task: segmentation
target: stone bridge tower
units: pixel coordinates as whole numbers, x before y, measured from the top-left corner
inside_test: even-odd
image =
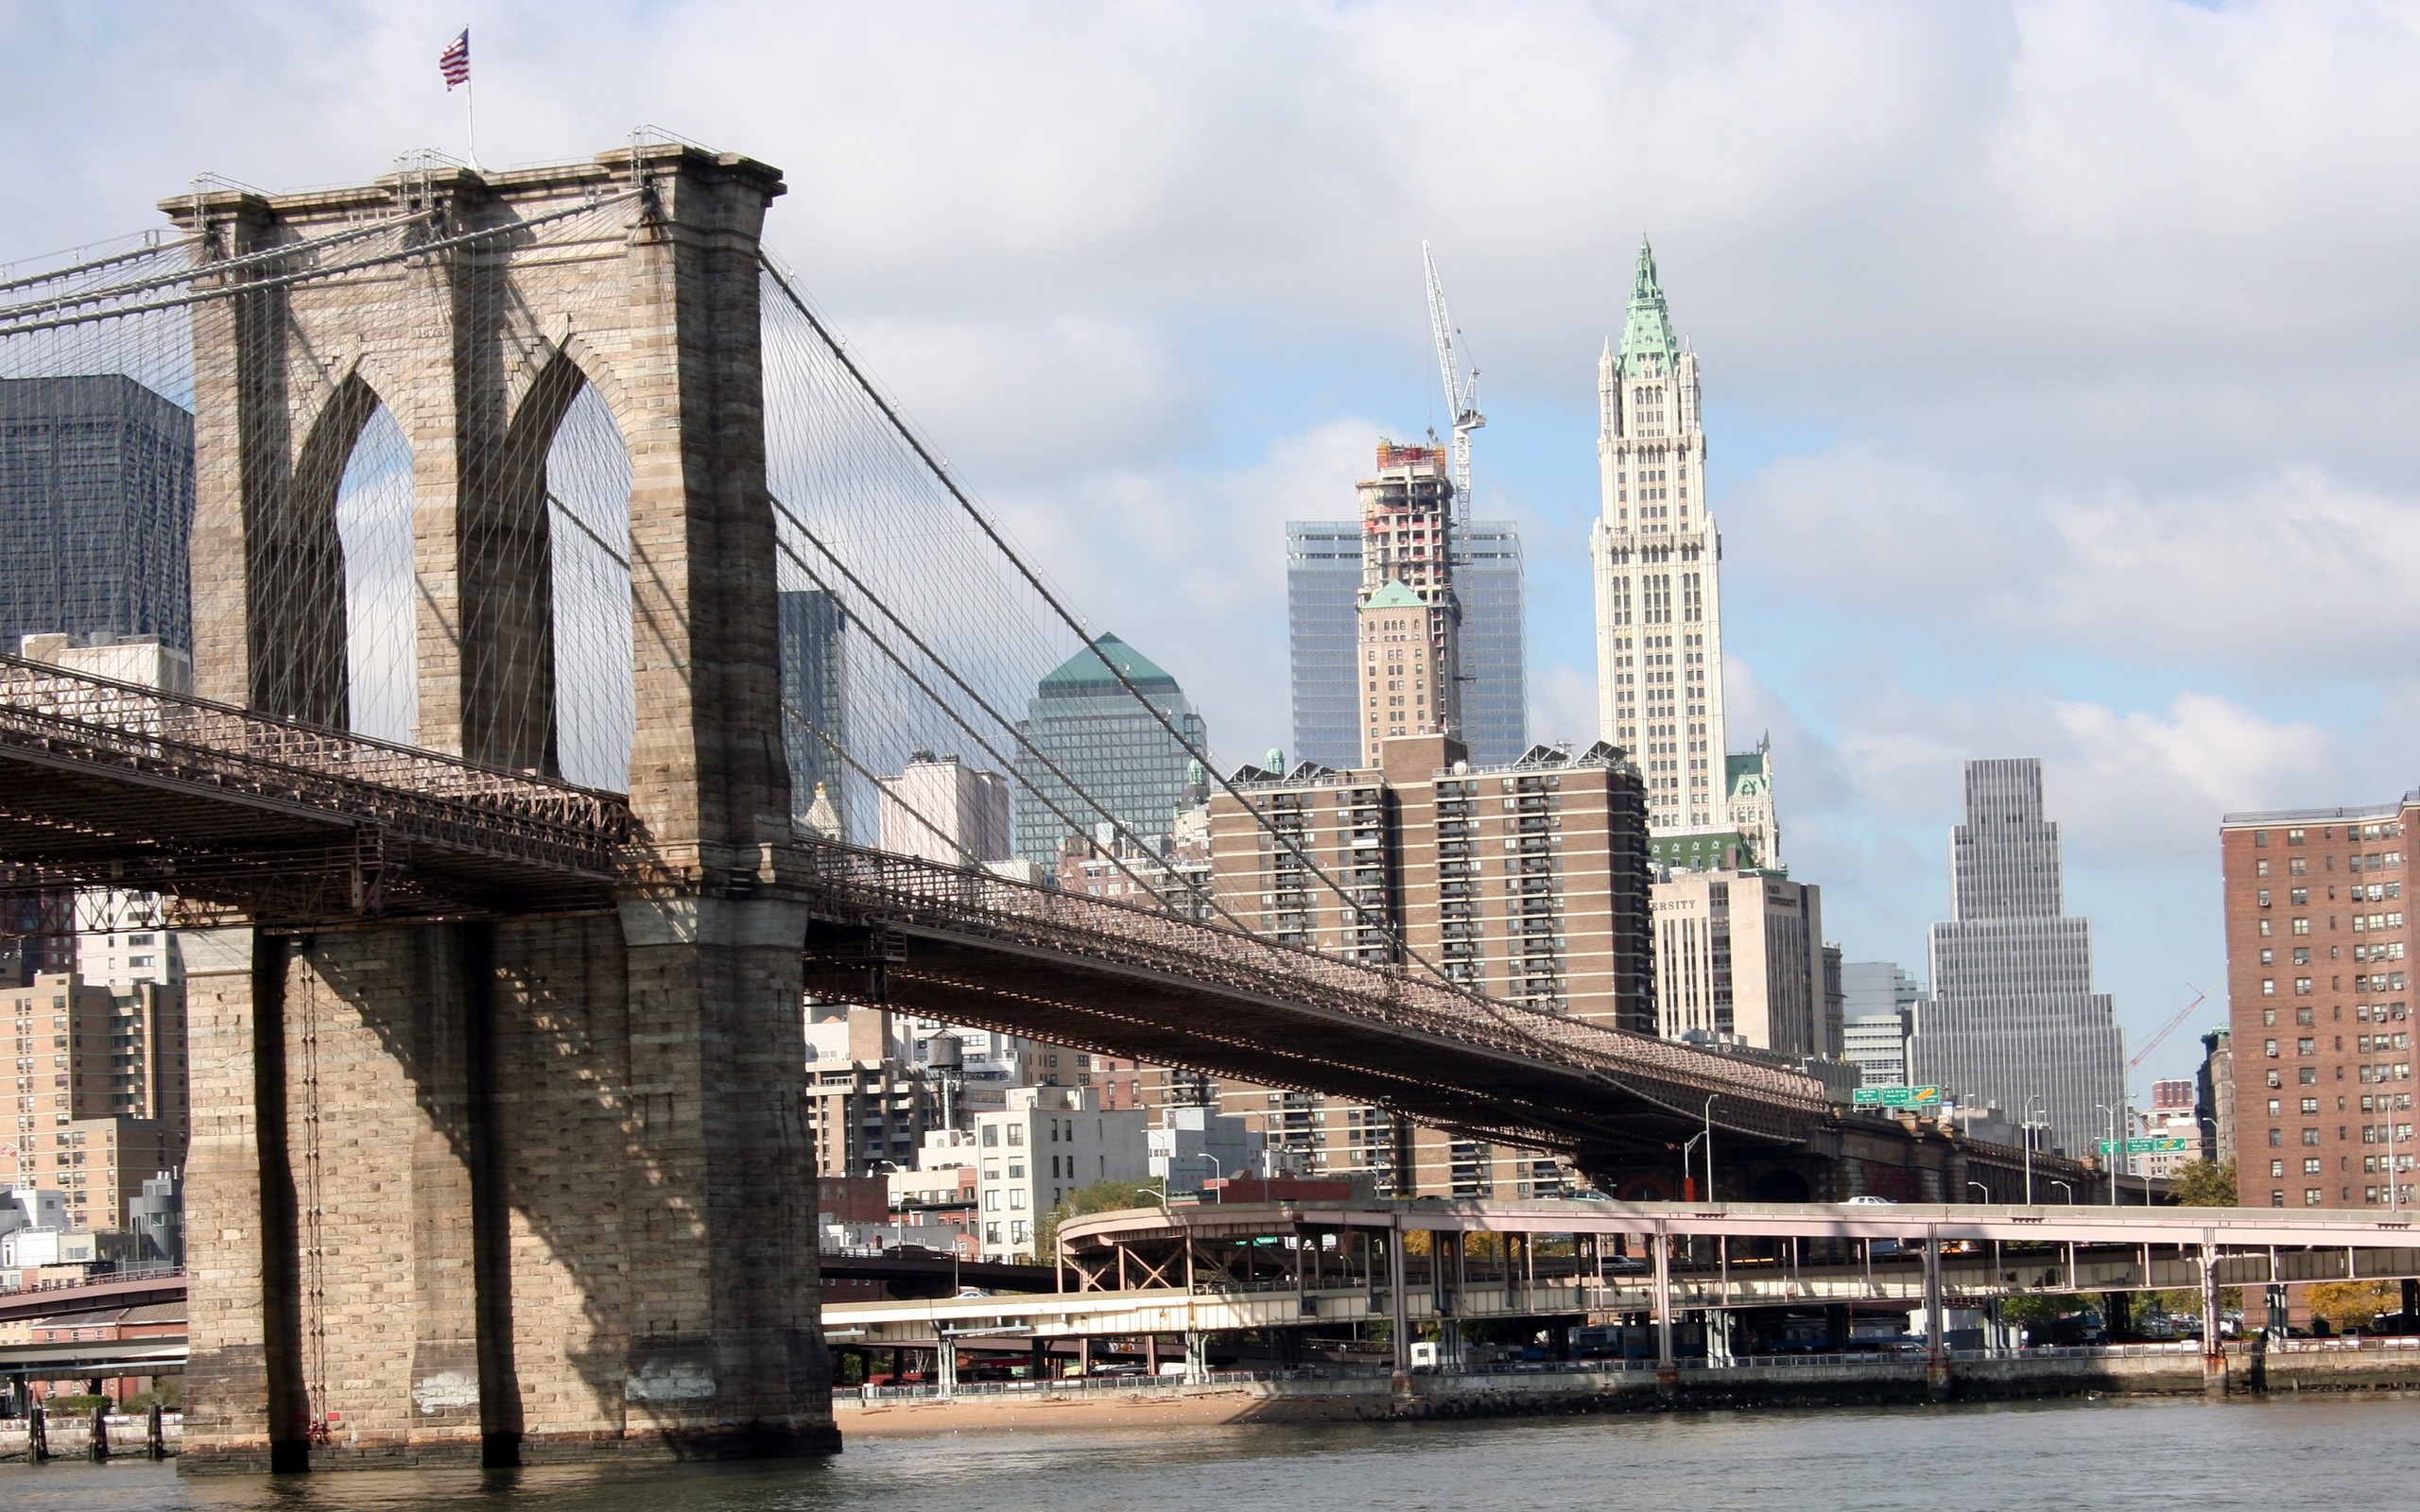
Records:
[[[358,187],[276,197],[223,191],[162,206],[227,259],[398,212],[423,212],[423,253],[361,275],[259,288],[196,305],[195,674],[202,696],[338,727],[347,723],[346,594],[335,500],[356,438],[382,404],[409,444],[417,745],[515,771],[555,768],[545,466],[554,433],[583,387],[601,399],[628,452],[635,728],[628,786],[639,831],[613,912],[518,917],[507,900],[454,921],[213,929],[186,936],[195,1129],[188,1174],[191,1342],[187,1467],[517,1460],[583,1454],[789,1452],[837,1449],[819,1315],[813,1157],[803,1128],[802,938],[777,700],[775,539],[765,477],[757,240],[779,174],[748,159],[664,145],[535,170],[409,172]]]

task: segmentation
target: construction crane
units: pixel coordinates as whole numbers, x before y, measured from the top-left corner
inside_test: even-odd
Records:
[[[2187,1022],[2206,998],[2206,992],[2196,990],[2196,995],[2187,1005],[2162,1026],[2128,1062],[2127,1070],[2130,1074],[2174,1031]]]
[[[1422,242],[1428,306],[1452,428],[1456,512],[1462,520],[1468,520],[1471,487],[1472,433],[1487,423],[1478,408],[1477,395],[1478,372],[1474,365],[1465,371],[1455,343],[1460,334],[1452,325],[1429,244]]]

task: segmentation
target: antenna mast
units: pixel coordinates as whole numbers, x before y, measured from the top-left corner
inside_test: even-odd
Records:
[[[1452,324],[1429,244],[1422,242],[1428,307],[1453,434],[1453,460],[1457,516],[1466,523],[1470,515],[1472,433],[1487,423],[1477,404],[1478,372],[1474,365],[1464,371],[1455,345],[1459,334]]]

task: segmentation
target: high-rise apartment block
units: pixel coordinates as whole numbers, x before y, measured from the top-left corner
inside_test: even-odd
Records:
[[[1952,919],[1930,927],[1931,996],[1921,1005],[1909,1054],[1910,1081],[1940,1085],[1962,1105],[1996,1105],[2015,1123],[2031,1118],[2048,1125],[2051,1145],[2082,1156],[2105,1133],[2105,1109],[2123,1107],[2123,1054],[2111,997],[2092,991],[2089,920],[2064,914],[2059,826],[2044,817],[2041,762],[2026,759],[1971,761],[1964,766],[1964,821],[1952,832]]]
[[[1410,954],[1440,966],[1446,976],[1498,997],[1616,1026],[1651,1032],[1647,852],[1642,798],[1636,767],[1602,745],[1577,755],[1545,748],[1511,766],[1475,767],[1448,737],[1434,735],[1386,740],[1381,766],[1336,771],[1303,766],[1287,775],[1245,767],[1233,782],[1252,809],[1223,791],[1210,802],[1213,884],[1220,904],[1268,937],[1319,948],[1345,958],[1390,963]]]
[[[1095,838],[1099,823],[1111,822],[1144,839],[1169,834],[1177,814],[1200,801],[1192,751],[1205,747],[1207,731],[1173,677],[1113,634],[1103,634],[1041,679],[1020,729],[1015,811],[1015,856],[1055,871],[1065,837]],[[1126,689],[1131,682],[1147,707]]]
[[[1357,608],[1362,589],[1362,526],[1358,521],[1289,522],[1286,526],[1293,744],[1295,759],[1336,768],[1353,767],[1363,759]],[[1461,612],[1460,639],[1462,738],[1473,761],[1480,765],[1506,765],[1517,760],[1530,746],[1527,719],[1524,560],[1518,527],[1512,521],[1456,521],[1448,540],[1449,563]]]
[[[183,1164],[189,1121],[182,994],[148,986],[123,996],[68,974],[40,976],[28,987],[0,992],[0,1065],[13,1067],[10,1126],[0,1147],[0,1177],[22,1189],[55,1189],[64,1194],[67,1211],[77,1228],[114,1229],[127,1223],[126,1199],[140,1194],[145,1178]]]
[[[963,765],[958,756],[914,751],[902,773],[879,781],[880,845],[886,850],[951,866],[963,866],[1007,859],[1011,851],[1011,805],[1007,778]]]
[[[1773,873],[1724,870],[1675,874],[1652,885],[1657,1032],[1669,1039],[1687,1037],[1730,1040],[1793,1057],[1839,1057],[1842,1045],[1838,1006],[1828,1000],[1819,888]]]
[[[126,376],[111,375],[0,379],[0,646],[13,650],[28,634],[151,636],[179,650],[191,647],[187,549],[194,507],[194,429],[190,412]]]
[[[891,1015],[880,1008],[863,1005],[830,1005],[816,1010],[824,1016],[807,1022],[804,1031],[806,1064],[805,1115],[808,1136],[816,1149],[817,1170],[829,1176],[873,1176],[913,1160],[925,1132],[938,1122],[934,1090],[923,1067],[901,1053]]]
[[[1647,777],[1651,819],[1658,830],[1721,829],[1731,824],[1722,669],[1719,531],[1707,505],[1697,356],[1675,338],[1651,249],[1642,241],[1625,330],[1618,350],[1609,340],[1599,363],[1601,511],[1590,534],[1596,585],[1599,737],[1635,753]]]
[[[1357,605],[1358,658],[1362,683],[1361,766],[1377,767],[1387,739],[1435,734],[1461,737],[1461,611],[1449,558],[1454,492],[1443,447],[1401,446],[1382,440],[1377,447],[1375,475],[1358,484],[1362,530],[1362,585]]]
[[[2231,1032],[2228,1037],[2239,1200],[2245,1206],[2307,1207],[2411,1206],[2420,1157],[2414,1138],[2410,962],[2415,942],[2404,898],[2407,843],[2420,818],[2420,791],[2373,806],[2227,814],[2221,831]]]
[[[1638,1032],[1654,1031],[1645,799],[1636,766],[1601,744],[1579,755],[1540,747],[1514,765],[1478,766],[1444,735],[1385,739],[1378,767],[1332,770],[1305,764],[1285,774],[1246,766],[1211,803],[1211,854],[1215,894],[1225,908],[1262,935],[1374,964],[1419,960],[1487,994]],[[1552,1159],[1414,1126],[1378,1108],[1288,1090],[1221,1083],[1222,1110],[1253,1119],[1274,1148],[1313,1175],[1369,1175],[1401,1194],[1535,1196],[1563,1191],[1565,1175]]]

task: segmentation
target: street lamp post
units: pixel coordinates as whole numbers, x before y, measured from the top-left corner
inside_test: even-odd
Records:
[[[2066,1205],[2075,1206],[2075,1199],[2073,1187],[2066,1181],[2051,1177],[2050,1184],[2065,1191],[2066,1198]]]
[[[1990,1193],[1988,1188],[1985,1184],[1968,1179],[1965,1186],[1982,1194],[1982,1201],[1979,1205],[1988,1205],[1990,1201]]]
[[[1696,1200],[1693,1194],[1694,1176],[1692,1164],[1697,1145],[1708,1137],[1703,1132],[1691,1136],[1685,1144],[1683,1164],[1684,1185],[1684,1200]]]
[[[2033,1119],[2034,1104],[2041,1100],[2038,1093],[2029,1093],[2024,1106],[2022,1131],[2024,1138],[2024,1181],[2026,1205],[2033,1205],[2032,1156],[2035,1125]]]
[[[2102,1111],[2107,1119],[2108,1137],[2101,1154],[2109,1171],[2110,1206],[2119,1205],[2117,1165],[2117,1114],[2108,1105],[2094,1104],[2096,1110]]]
[[[1201,1158],[1212,1163],[1217,1174],[1217,1178],[1220,1183],[1220,1188],[1214,1192],[1214,1204],[1223,1203],[1223,1163],[1216,1157],[1204,1151]]]

